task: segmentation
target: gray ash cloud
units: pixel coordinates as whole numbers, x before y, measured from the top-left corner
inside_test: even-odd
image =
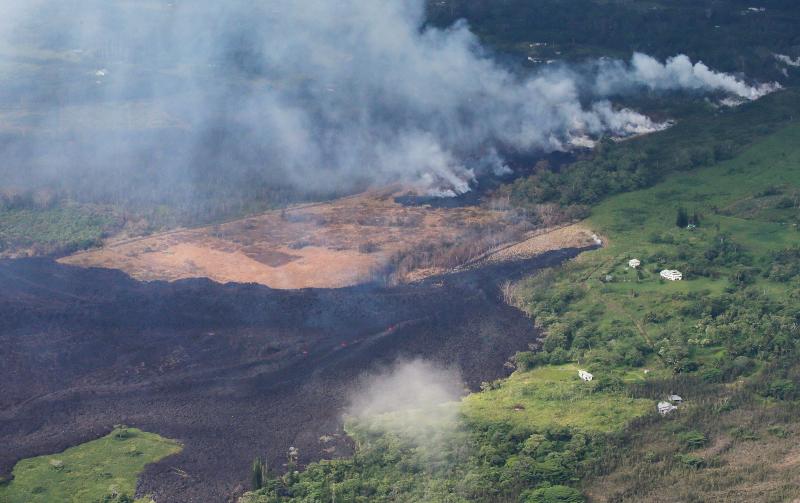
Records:
[[[604,96],[648,89],[721,90],[752,98],[762,89],[688,61],[683,55],[664,64],[638,54],[631,62],[603,61],[588,72],[559,65],[523,76],[498,64],[463,21],[444,29],[426,26],[424,0],[321,0],[225,1],[34,0],[0,5],[0,146],[4,155],[0,175],[7,184],[69,183],[72,187],[145,199],[180,194],[190,197],[199,178],[206,183],[246,183],[254,178],[316,192],[401,181],[433,194],[452,195],[468,191],[473,178],[482,171],[505,172],[501,151],[527,152],[563,150],[597,136],[638,134],[662,127],[637,112],[612,106]]]

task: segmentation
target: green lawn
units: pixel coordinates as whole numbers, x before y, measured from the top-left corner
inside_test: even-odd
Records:
[[[667,232],[680,242],[698,242],[720,231],[729,232],[745,245],[760,253],[800,242],[800,234],[796,225],[782,222],[785,218],[775,221],[752,218],[748,215],[726,215],[723,210],[739,202],[757,199],[756,194],[770,187],[776,187],[785,191],[800,189],[800,125],[793,125],[759,142],[736,158],[692,173],[678,173],[652,188],[615,196],[595,207],[587,223],[610,237],[609,246],[599,255],[632,254],[650,251],[655,247],[645,241],[654,232]],[[675,229],[675,213],[679,206],[700,212],[703,217],[702,225],[692,233]],[[795,208],[784,213],[784,217],[798,213]]]
[[[0,487],[0,503],[91,503],[103,501],[118,501],[119,498],[104,500],[108,496],[134,495],[137,478],[147,464],[152,463],[178,452],[183,448],[175,441],[133,428],[118,428],[105,437],[70,448],[61,453],[25,459],[17,463],[13,470],[13,480]]]
[[[656,271],[663,268],[677,267],[674,262],[654,263],[643,260],[644,279],[637,280],[636,274],[626,266],[629,259],[672,255],[678,247],[698,248],[704,246],[720,234],[728,235],[758,259],[773,251],[800,244],[800,228],[795,224],[758,219],[766,215],[744,216],[722,214],[725,208],[735,206],[737,202],[758,199],[757,194],[775,186],[786,192],[800,189],[800,136],[800,126],[794,125],[757,144],[735,159],[694,173],[677,174],[652,188],[612,197],[595,208],[586,224],[609,238],[606,248],[585,255],[578,260],[587,265],[592,264],[596,269],[586,278],[586,283],[594,283],[592,291],[608,294],[609,300],[616,300],[630,316],[638,317],[669,294],[705,291],[714,294],[722,293],[729,284],[727,278],[715,279],[689,275],[686,281],[673,283],[661,281]],[[675,225],[675,216],[679,206],[702,215],[701,226],[694,230],[679,229]],[[657,234],[668,237],[672,242],[667,244],[653,243],[652,236]],[[609,273],[614,280],[601,288],[592,281],[604,278]],[[781,285],[772,284],[764,286],[780,292],[786,291]],[[665,200],[664,204],[652,204],[660,200]]]
[[[528,371],[519,371],[500,383],[499,388],[469,395],[463,401],[463,413],[469,421],[480,423],[505,423],[540,431],[555,427],[569,427],[578,431],[606,433],[620,429],[632,419],[653,410],[654,404],[650,400],[634,399],[618,393],[594,391],[598,382],[585,383],[578,376],[578,366],[571,364],[556,366],[547,366]]]

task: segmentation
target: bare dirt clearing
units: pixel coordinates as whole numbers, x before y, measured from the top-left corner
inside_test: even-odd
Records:
[[[173,280],[205,276],[218,282],[252,282],[279,289],[291,289],[313,287],[325,288],[349,286],[369,280],[373,273],[386,265],[392,256],[421,245],[446,239],[457,240],[475,226],[503,225],[505,213],[475,206],[454,208],[434,208],[426,206],[404,206],[394,201],[396,190],[387,189],[322,203],[275,211],[219,225],[174,231],[138,239],[109,242],[104,248],[75,254],[61,259],[62,263],[87,267],[119,268],[139,280]]]
[[[86,267],[101,267],[119,269],[139,280],[173,280],[204,277],[220,282],[258,283],[276,289],[329,288],[349,286],[369,281],[398,257],[422,249],[431,249],[442,243],[464,243],[462,249],[483,239],[480,245],[472,246],[463,259],[472,259],[471,253],[487,256],[481,246],[497,252],[492,261],[526,259],[547,251],[570,247],[583,247],[591,244],[588,231],[574,226],[557,229],[552,233],[545,229],[501,236],[498,246],[484,237],[490,233],[499,234],[520,224],[511,222],[509,212],[478,206],[451,207],[405,206],[395,201],[399,189],[386,189],[326,202],[275,211],[223,224],[193,229],[183,229],[137,239],[111,241],[103,248],[79,253],[59,259],[61,263]],[[408,281],[446,272],[451,261],[442,260],[443,265],[432,267],[427,262],[424,270],[404,271],[397,279]]]

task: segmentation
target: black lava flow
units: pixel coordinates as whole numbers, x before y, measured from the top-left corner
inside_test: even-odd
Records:
[[[331,456],[322,449],[336,446],[335,456],[352,452],[342,432],[342,414],[355,382],[365,373],[404,358],[420,357],[459,367],[470,388],[505,374],[503,362],[538,338],[532,321],[500,299],[499,284],[539,268],[551,267],[577,255],[581,250],[565,249],[532,259],[480,268],[395,287],[368,285],[337,289],[274,290],[257,284],[219,284],[202,278],[172,282],[139,282],[116,270],[69,267],[47,259],[0,260],[0,476],[8,476],[18,459],[55,452],[106,434],[117,424],[126,424],[181,441],[183,452],[148,466],[137,487],[138,494],[153,494],[159,502],[225,502],[246,488],[249,466],[255,456],[267,456],[272,467],[280,467],[290,446],[298,447],[304,463]],[[334,443],[320,443],[322,435],[334,435]]]

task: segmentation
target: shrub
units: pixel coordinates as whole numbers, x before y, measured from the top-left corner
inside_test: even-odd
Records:
[[[706,445],[708,441],[707,437],[702,433],[695,430],[691,430],[680,435],[680,440],[687,448],[692,449],[696,449],[702,447]]]
[[[688,454],[678,454],[675,458],[678,462],[687,467],[694,469],[698,469],[703,468],[706,464],[704,459],[694,455]]]
[[[680,228],[686,228],[689,223],[689,218],[687,210],[684,207],[678,208],[676,215],[676,226]]]
[[[376,252],[380,250],[379,244],[370,241],[359,244],[358,249],[359,252],[365,254],[370,254]]]
[[[619,376],[611,374],[606,374],[596,379],[595,382],[594,392],[600,392],[604,391],[615,392],[621,391],[626,387],[623,379]]]
[[[564,364],[570,360],[570,355],[565,349],[561,348],[557,348],[550,353],[549,362],[554,365]]]
[[[726,140],[719,143],[714,146],[714,157],[717,161],[721,161],[726,160],[733,158],[736,154],[737,150],[736,144],[730,140]]]
[[[773,426],[768,429],[768,432],[772,435],[778,438],[789,438],[790,434],[784,427],[778,426]]]
[[[561,485],[556,485],[528,491],[523,494],[522,501],[525,503],[581,503],[585,501],[581,493],[577,490],[573,488]]]
[[[533,369],[538,363],[537,354],[533,352],[529,351],[515,353],[514,362],[519,370],[523,370],[524,371]]]
[[[705,381],[711,383],[717,383],[722,381],[723,377],[723,372],[718,368],[713,367],[704,369],[701,373],[701,378]]]
[[[766,197],[778,195],[782,194],[784,192],[780,186],[773,185],[766,188],[762,191],[757,193],[755,197]]]
[[[134,435],[130,430],[126,429],[120,429],[114,433],[114,439],[117,440],[123,441],[132,438]]]
[[[758,434],[750,428],[746,427],[736,427],[731,432],[731,436],[738,440],[747,441],[751,441],[758,440],[759,438]]]
[[[764,395],[770,397],[780,400],[787,400],[795,397],[795,385],[791,380],[785,379],[775,379],[770,382],[767,385]]]

